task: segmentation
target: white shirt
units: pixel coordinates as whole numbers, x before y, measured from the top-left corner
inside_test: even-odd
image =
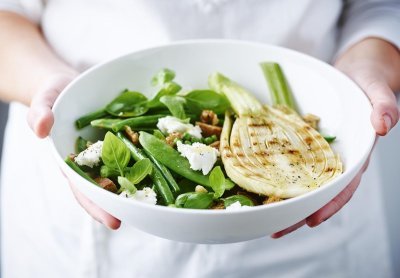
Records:
[[[30,132],[25,120],[26,108],[15,104],[11,108],[6,134],[2,168],[2,257],[3,277],[270,277],[392,277],[390,263],[379,186],[380,182],[373,160],[363,183],[350,203],[337,215],[315,229],[304,228],[279,240],[272,240],[267,237],[249,242],[225,245],[194,245],[160,239],[123,225],[119,231],[113,232],[94,222],[76,202],[49,152],[46,142],[39,140]],[[230,38],[266,42],[293,48],[327,61],[357,41],[368,36],[382,37],[400,46],[399,1],[349,1],[340,33],[337,25],[343,6],[342,1],[300,0],[122,0],[118,1],[104,0],[0,0],[0,7],[25,15],[42,26],[45,37],[59,56],[79,70],[83,70],[98,62],[135,50],[175,40],[199,38]]]

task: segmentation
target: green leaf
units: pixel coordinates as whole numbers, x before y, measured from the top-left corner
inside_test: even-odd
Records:
[[[184,108],[185,100],[183,97],[177,96],[163,96],[159,99],[161,103],[165,104],[173,116],[180,119],[185,119],[186,117],[185,111]]]
[[[216,166],[211,172],[209,178],[210,183],[211,187],[214,191],[215,192],[214,195],[215,198],[220,198],[223,194],[225,190],[225,178],[220,166]]]
[[[121,189],[125,191],[125,190],[132,194],[134,194],[137,190],[137,189],[133,183],[126,178],[121,176],[118,176],[118,182],[121,187]]]
[[[203,110],[211,110],[217,114],[221,114],[225,112],[230,106],[230,104],[226,97],[223,95],[211,90],[195,90],[190,92],[183,97],[186,99],[187,105],[186,105],[189,111],[194,111],[199,112]]]
[[[233,188],[235,185],[235,183],[228,178],[227,179],[226,177],[224,186],[225,190],[229,190]]]
[[[174,71],[167,68],[165,68],[160,71],[152,78],[151,83],[153,86],[162,85],[173,80],[175,77],[175,73]]]
[[[169,82],[163,85],[163,86],[157,94],[151,100],[147,102],[147,107],[152,108],[162,107],[165,105],[164,104],[160,102],[160,98],[164,96],[168,96],[175,95],[181,90],[181,86],[178,84],[174,82]]]
[[[148,111],[147,102],[147,98],[142,93],[125,90],[117,97],[110,103],[106,106],[106,110],[109,114],[120,117],[132,117],[139,116],[144,114]]]
[[[178,196],[174,204],[178,207],[184,208],[199,209],[206,209],[210,207],[210,206],[213,202],[214,195],[213,193],[193,192],[188,192],[190,193],[185,193]]]
[[[254,206],[254,205],[253,201],[249,198],[243,195],[234,195],[224,199],[224,204],[225,208],[229,206],[238,201],[243,206]]]
[[[103,143],[102,152],[102,159],[105,165],[113,169],[118,169],[121,176],[124,176],[124,169],[129,162],[130,158],[130,152],[124,143],[111,132],[107,132]]]
[[[100,169],[100,176],[104,178],[107,177],[115,177],[119,175],[120,175],[120,173],[118,169],[110,168],[110,167],[106,165],[102,165]]]
[[[127,173],[126,177],[131,183],[136,184],[140,183],[147,175],[151,174],[153,167],[151,161],[147,158],[140,160],[133,165],[130,169],[129,173]]]

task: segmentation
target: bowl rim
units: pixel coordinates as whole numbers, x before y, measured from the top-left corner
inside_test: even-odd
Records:
[[[165,213],[175,213],[205,215],[238,214],[256,212],[268,209],[276,208],[307,199],[343,180],[348,178],[353,173],[358,173],[369,156],[374,145],[377,136],[371,124],[370,136],[366,150],[359,161],[349,168],[345,168],[345,171],[340,175],[316,189],[298,196],[273,203],[260,205],[244,209],[236,210],[227,210],[223,209],[219,210],[205,209],[186,209],[157,205],[153,205],[141,202],[135,202],[127,198],[121,198],[119,195],[95,186],[90,182],[81,177],[65,163],[58,151],[52,137],[52,131],[46,138],[52,152],[59,165],[64,165],[63,170],[70,172],[65,176],[74,175],[82,180],[77,187],[81,186],[90,187],[94,190],[98,190],[103,196],[114,198],[120,202],[126,202],[131,205],[154,210],[160,210]],[[228,39],[191,39],[165,43],[145,48],[140,49],[110,58],[87,69],[80,74],[70,83],[64,88],[57,98],[51,110],[56,111],[64,96],[69,90],[73,86],[92,72],[109,64],[117,62],[131,56],[138,56],[150,52],[164,49],[184,46],[203,45],[240,45],[244,46],[265,48],[274,51],[282,52],[299,57],[328,70],[333,72],[339,78],[343,79],[352,86],[354,91],[361,93],[361,97],[366,101],[370,111],[372,111],[372,106],[366,95],[356,83],[343,73],[327,63],[314,57],[298,51],[284,47],[266,43],[242,40]]]

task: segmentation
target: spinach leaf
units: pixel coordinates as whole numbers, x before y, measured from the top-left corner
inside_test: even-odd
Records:
[[[174,204],[178,207],[188,208],[195,209],[206,209],[210,207],[210,206],[213,202],[213,198],[214,194],[210,193],[188,192],[190,193],[185,193],[178,196]]]
[[[174,71],[167,68],[165,68],[160,71],[152,78],[151,82],[153,86],[162,85],[173,80],[175,77],[175,73]]]
[[[118,169],[121,176],[124,176],[124,169],[129,162],[131,156],[129,150],[124,143],[111,132],[107,132],[103,143],[102,152],[102,159],[105,165],[113,169]]]
[[[106,106],[106,110],[109,114],[120,117],[130,117],[139,116],[145,114],[148,110],[147,103],[147,99],[142,93],[125,90],[110,103]]]
[[[243,206],[254,206],[254,205],[253,201],[249,198],[243,195],[234,195],[224,199],[224,204],[225,208],[229,206],[238,201]]]
[[[185,119],[186,117],[185,111],[184,108],[185,100],[183,97],[177,96],[163,96],[159,99],[161,103],[165,104],[173,116],[180,119]]]
[[[155,96],[151,100],[147,102],[147,107],[152,108],[156,108],[165,106],[160,102],[160,99],[162,96],[166,96],[175,95],[181,90],[181,86],[178,84],[174,82],[169,82],[165,84],[164,85]]]
[[[223,95],[211,90],[194,90],[185,95],[184,98],[186,99],[187,107],[189,111],[200,112],[203,110],[212,110],[217,114],[221,114],[225,112],[230,106],[230,104],[226,97]]]
[[[151,174],[153,167],[151,161],[147,158],[140,160],[133,165],[130,169],[129,173],[126,174],[126,178],[133,184],[137,184],[141,182],[147,175]]]
[[[216,166],[211,172],[209,178],[210,183],[211,187],[214,191],[215,192],[214,195],[215,198],[220,198],[223,194],[225,190],[225,178],[220,166]]]
[[[137,189],[133,183],[126,178],[121,176],[118,176],[118,182],[121,187],[122,191],[127,191],[132,194],[134,194],[137,190]]]

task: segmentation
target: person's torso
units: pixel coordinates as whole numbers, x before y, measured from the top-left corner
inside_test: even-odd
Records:
[[[342,1],[297,0],[137,0],[133,1],[89,0],[49,0],[40,8],[36,7],[37,16],[41,14],[40,24],[49,43],[64,60],[80,70],[86,69],[94,64],[128,52],[177,40],[211,38],[222,38],[255,41],[275,44],[295,49],[328,61],[335,49],[336,26],[342,7]],[[66,196],[62,175],[53,174],[51,179],[35,179],[34,174],[45,174],[52,160],[49,155],[41,156],[41,152],[47,152],[45,144],[37,148],[19,147],[11,138],[18,136],[32,136],[25,122],[24,110],[13,107],[11,114],[11,129],[22,126],[23,132],[10,132],[7,144],[16,152],[27,152],[37,158],[31,171],[33,183],[40,183],[40,191],[34,194],[38,201],[51,207],[52,217],[46,219],[46,225],[57,228],[58,236],[68,238],[51,248],[65,248],[65,260],[73,264],[80,257],[87,259],[77,263],[77,268],[82,267],[84,273],[94,273],[101,270],[101,277],[167,277],[243,277],[244,272],[248,277],[314,277],[319,273],[325,277],[344,277],[348,275],[349,255],[347,248],[341,248],[358,229],[348,226],[351,222],[346,215],[338,216],[315,230],[304,229],[277,241],[265,238],[249,242],[226,245],[197,245],[173,242],[157,238],[125,226],[118,232],[111,232],[97,225],[91,230],[81,222],[86,220],[76,209],[75,201],[70,194]],[[57,218],[57,211],[64,211],[73,206],[72,214],[77,220],[67,216],[63,219]],[[86,250],[84,255],[74,257],[74,247],[68,245],[76,245],[75,250]],[[40,208],[44,218],[48,213],[47,208]],[[23,192],[31,190],[32,186],[19,189]],[[85,234],[80,239],[75,240],[80,231]],[[18,181],[9,175],[9,183]],[[5,159],[13,156],[9,151]],[[55,233],[53,241],[58,242]],[[91,254],[93,261],[87,258]],[[47,241],[45,237],[39,240]]]

